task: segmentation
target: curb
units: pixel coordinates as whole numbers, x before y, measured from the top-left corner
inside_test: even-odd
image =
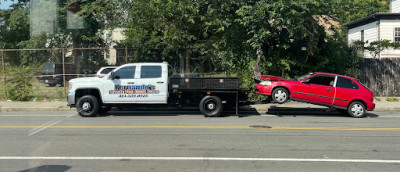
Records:
[[[76,111],[75,108],[49,108],[45,107],[39,108],[14,108],[0,107],[0,112],[43,112],[54,112],[61,111],[59,112],[66,111]]]

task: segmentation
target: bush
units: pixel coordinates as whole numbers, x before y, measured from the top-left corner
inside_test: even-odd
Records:
[[[14,67],[8,69],[7,74],[10,77],[8,81],[6,86],[7,98],[11,100],[18,101],[27,101],[31,99],[32,87],[31,81],[33,77],[32,73],[32,69],[29,67]]]

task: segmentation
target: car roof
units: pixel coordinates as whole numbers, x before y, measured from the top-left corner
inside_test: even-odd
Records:
[[[320,72],[314,72],[314,74],[320,74],[325,75],[323,74],[327,75],[331,75],[338,76],[351,79],[355,79],[354,78],[347,76],[336,74],[332,73]]]

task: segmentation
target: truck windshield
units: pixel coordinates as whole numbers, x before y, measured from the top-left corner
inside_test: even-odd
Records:
[[[307,73],[309,74],[305,74],[301,76],[297,77],[293,80],[298,81],[299,81],[312,75],[314,74],[312,73]]]

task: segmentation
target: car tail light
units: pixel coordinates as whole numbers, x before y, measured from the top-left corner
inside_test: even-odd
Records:
[[[53,74],[53,78],[56,78],[56,74]]]
[[[96,75],[96,77],[100,77],[100,75]]]

